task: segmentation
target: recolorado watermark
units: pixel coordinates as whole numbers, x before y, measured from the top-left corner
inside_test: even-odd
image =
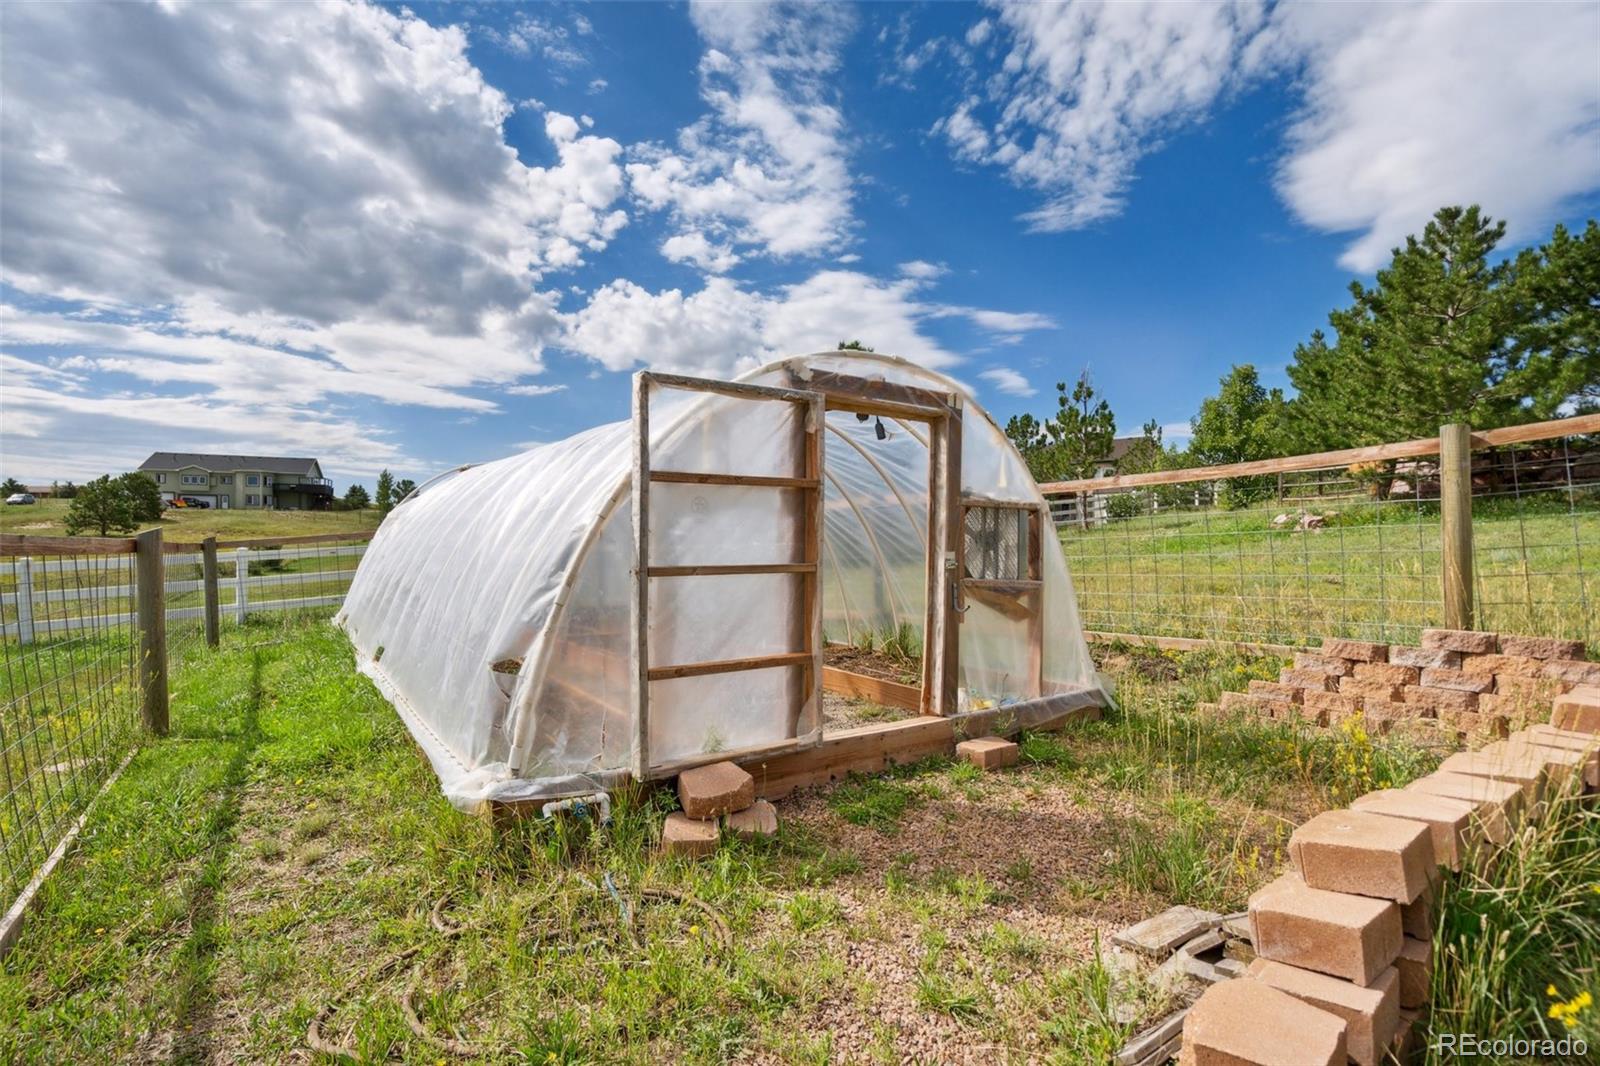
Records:
[[[1488,1038],[1469,1033],[1438,1033],[1433,1036],[1432,1049],[1438,1053],[1464,1057],[1490,1057],[1498,1061],[1506,1058],[1535,1056],[1548,1059],[1581,1058],[1588,1054],[1588,1045],[1584,1039],[1571,1037],[1553,1038]]]

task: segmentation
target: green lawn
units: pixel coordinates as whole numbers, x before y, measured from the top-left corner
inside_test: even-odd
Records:
[[[1188,708],[1251,676],[1271,676],[1278,662],[1211,656],[1118,656],[1125,713],[1066,732],[1028,737],[1020,770],[989,776],[943,759],[780,801],[783,834],[770,845],[726,844],[714,859],[695,865],[659,857],[652,839],[673,795],[619,795],[615,826],[595,837],[583,823],[527,824],[502,834],[449,808],[392,710],[354,670],[345,638],[322,620],[305,626],[227,629],[221,651],[194,650],[176,673],[170,738],[148,743],[91,818],[77,851],[52,879],[0,977],[0,1060],[26,1062],[132,1060],[279,1061],[306,1054],[306,1028],[320,1015],[324,1034],[368,1059],[441,1060],[437,1037],[461,1038],[478,1061],[597,1062],[823,1062],[849,1055],[874,1060],[1098,1062],[1125,1037],[1112,996],[1159,1012],[1162,998],[1135,978],[1115,976],[1101,947],[1112,931],[1176,901],[1234,909],[1280,865],[1291,826],[1345,795],[1408,779],[1432,765],[1428,753],[1271,723],[1195,719]],[[426,1037],[415,1034],[401,1004],[414,985],[413,1006]],[[636,916],[624,924],[606,877]]]
[[[1101,632],[1298,644],[1312,643],[1326,635],[1414,643],[1421,628],[1442,624],[1438,512],[1433,503],[1344,500],[1310,509],[1330,516],[1327,527],[1304,532],[1271,526],[1275,516],[1297,510],[1282,504],[1239,510],[1171,510],[1119,520],[1085,530],[1067,526],[1060,531],[1085,628]],[[1478,625],[1486,629],[1581,638],[1600,649],[1600,497],[1591,493],[1571,499],[1557,495],[1523,500],[1476,501],[1474,520]]]
[[[327,512],[234,509],[224,510],[212,508],[168,510],[159,524],[166,540],[183,542],[198,541],[211,534],[221,539],[233,539],[345,532],[374,529],[380,520],[377,510]],[[30,535],[66,535],[64,520],[70,501],[45,498],[33,506],[0,506],[0,532]]]

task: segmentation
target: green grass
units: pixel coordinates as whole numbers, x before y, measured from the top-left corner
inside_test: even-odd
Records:
[[[0,1061],[284,1061],[303,1054],[311,1019],[370,1059],[436,1062],[442,1054],[410,1031],[399,997],[415,976],[415,1006],[430,1032],[472,1042],[483,1061],[626,1062],[826,1061],[830,1053],[893,1063],[914,1030],[938,1030],[949,1046],[983,1047],[995,1061],[1100,1062],[1128,1030],[1115,1007],[1133,1000],[1155,1013],[1165,1006],[1084,946],[1172,902],[1233,904],[1273,874],[1288,828],[1356,782],[1335,752],[1353,742],[1264,723],[1193,719],[1187,707],[1263,664],[1221,656],[1173,657],[1157,683],[1137,663],[1121,668],[1123,711],[1098,724],[1024,738],[1024,767],[992,775],[940,758],[780,803],[780,837],[754,845],[729,842],[701,864],[662,858],[653,841],[672,794],[618,793],[610,829],[569,821],[520,823],[501,830],[450,809],[393,711],[353,669],[347,641],[323,620],[297,627],[226,629],[220,651],[197,650],[175,673],[171,737],[147,743],[90,819],[79,848],[50,881],[0,979]],[[1422,772],[1426,757],[1373,741],[1362,774]],[[637,914],[636,937],[603,884],[607,874]],[[657,887],[706,903],[716,919],[695,904],[640,898]]]
[[[1068,526],[1060,531],[1085,628],[1102,632],[1301,644],[1332,635],[1414,643],[1420,629],[1442,621],[1438,504],[1348,499],[1299,506],[1331,515],[1327,528],[1306,532],[1271,527],[1276,514],[1296,514],[1297,505],[1273,504],[1238,510],[1167,510],[1084,529]],[[1600,495],[1589,489],[1569,499],[1562,493],[1474,501],[1475,594],[1481,628],[1580,638],[1600,647],[1600,556],[1584,547],[1600,542]]]
[[[1549,802],[1542,821],[1525,826],[1511,842],[1446,882],[1440,900],[1434,946],[1433,1000],[1436,1032],[1492,1034],[1496,1038],[1552,1039],[1581,1038],[1592,1051],[1600,1043],[1600,890],[1600,808],[1571,794]],[[1430,1065],[1448,1060],[1432,1048],[1426,1059]]]
[[[345,532],[375,529],[380,515],[374,510],[335,512],[287,511],[260,509],[186,509],[168,510],[158,524],[166,540],[183,542],[198,541],[207,536],[232,539]],[[49,498],[34,505],[0,507],[0,532],[33,535],[66,535],[64,521],[69,505],[68,500]]]

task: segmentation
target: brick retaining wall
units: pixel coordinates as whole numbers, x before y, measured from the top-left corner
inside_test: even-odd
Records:
[[[1385,664],[1402,670],[1441,670],[1490,682],[1485,690],[1442,688],[1476,697],[1479,706],[1463,712],[1510,720],[1510,711],[1480,708],[1485,696],[1516,696],[1518,716],[1530,710],[1534,692],[1561,685],[1571,690],[1543,703],[1549,723],[1523,728],[1477,752],[1452,755],[1437,772],[1401,790],[1384,790],[1359,798],[1346,810],[1327,812],[1302,825],[1289,839],[1293,869],[1250,897],[1249,916],[1256,959],[1243,978],[1212,985],[1184,1016],[1180,1066],[1301,1063],[1337,1066],[1406,1060],[1405,1049],[1428,1004],[1434,919],[1431,912],[1441,878],[1508,840],[1508,828],[1540,818],[1555,797],[1600,789],[1600,687],[1582,684],[1560,671],[1581,666],[1582,649],[1569,643],[1449,631],[1427,631],[1421,650],[1341,641],[1324,642],[1323,658],[1349,668],[1337,678],[1356,678],[1359,664]],[[1420,659],[1433,652],[1460,657],[1431,666],[1394,660],[1397,649]],[[1363,681],[1389,685],[1388,674],[1368,670]],[[1427,691],[1421,677],[1398,687]],[[1336,694],[1333,689],[1309,687],[1295,691]],[[1250,707],[1266,696],[1252,694]]]
[[[1586,661],[1583,642],[1472,631],[1429,629],[1422,632],[1420,647],[1326,638],[1318,653],[1296,652],[1292,666],[1281,671],[1278,682],[1251,680],[1248,692],[1224,692],[1219,704],[1202,704],[1198,709],[1250,713],[1279,719],[1297,717],[1327,727],[1359,715],[1369,733],[1388,733],[1398,728],[1423,738],[1434,732],[1442,739],[1503,737],[1547,716],[1553,699],[1582,685],[1600,686],[1600,663]]]

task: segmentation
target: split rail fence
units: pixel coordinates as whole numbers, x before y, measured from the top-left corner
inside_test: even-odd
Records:
[[[1600,648],[1600,415],[1587,415],[1481,432],[1459,425],[1443,426],[1438,437],[1246,463],[1043,484],[1073,576],[1082,620],[1092,639],[1125,639],[1182,649],[1235,643],[1276,650],[1313,645],[1326,636],[1413,644],[1428,626],[1479,628],[1576,638]]]
[[[218,647],[224,626],[244,627],[270,637],[272,628],[309,614],[330,614],[342,599],[373,531],[190,543],[165,543],[160,529],[125,538],[0,536],[0,789],[0,901],[7,909],[0,926],[0,956],[6,952],[38,887],[69,847],[92,801],[129,761],[145,735],[167,733],[170,673],[206,647]]]

